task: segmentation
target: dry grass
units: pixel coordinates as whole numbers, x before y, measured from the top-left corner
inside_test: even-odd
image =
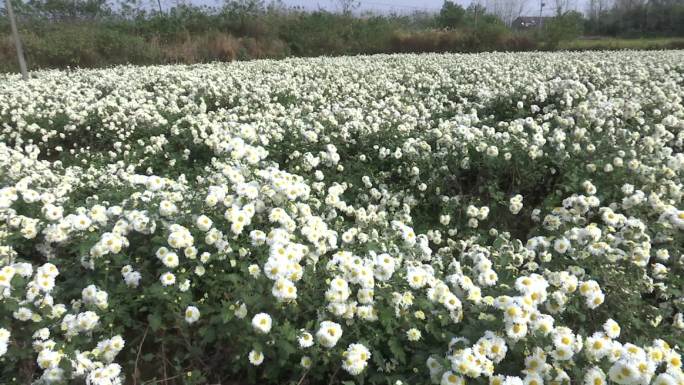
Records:
[[[157,38],[153,38],[150,42],[154,49],[158,50],[163,61],[169,63],[197,63],[207,61],[232,61],[238,58],[242,45],[240,39],[227,34],[198,35],[194,36],[187,34],[183,38],[170,42],[162,42]]]
[[[161,61],[165,63],[184,63],[189,64],[213,61],[221,61],[228,62],[238,60],[268,58],[280,58],[288,56],[287,45],[279,39],[259,39],[247,37],[235,37],[226,33],[209,33],[211,34],[194,35],[186,34],[180,38],[170,42],[164,42],[157,38],[150,39],[149,43],[152,50],[158,52]]]
[[[519,34],[504,33],[496,30],[481,31],[463,30],[433,30],[428,31],[405,33],[396,33],[391,40],[391,44],[393,52],[478,52],[492,50],[515,51],[526,51],[538,48],[538,44],[528,36]]]

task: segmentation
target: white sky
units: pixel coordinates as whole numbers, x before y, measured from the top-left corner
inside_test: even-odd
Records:
[[[360,0],[360,11],[370,11],[380,13],[392,13],[409,14],[417,11],[438,12],[443,4],[443,0]],[[336,11],[340,9],[338,0],[282,0],[285,5],[301,7],[308,10],[324,9],[330,11]],[[552,14],[554,10],[554,0],[526,0],[527,4],[527,10],[523,12],[523,16],[533,16],[538,15],[539,5],[539,1],[543,1],[546,4],[544,8],[544,14]],[[179,2],[198,5],[215,6],[221,6],[224,0],[160,0],[164,9],[165,9]],[[580,11],[584,11],[588,0],[563,0],[571,2],[572,8]],[[145,7],[157,8],[157,0],[143,0],[141,4]],[[473,1],[478,0],[452,0],[466,7]],[[0,0],[0,9],[4,9],[4,1]],[[486,0],[479,0],[483,5]]]
[[[444,0],[360,0],[361,4],[360,10],[375,11],[386,13],[393,11],[399,13],[410,13],[414,11],[439,11]],[[329,10],[340,9],[336,0],[282,0],[286,5],[300,6],[309,9],[314,9],[321,8]],[[539,8],[539,0],[527,0],[528,4],[528,10],[527,14],[534,15]],[[584,10],[584,5],[587,0],[574,0],[574,8],[578,10]],[[546,3],[545,10],[551,11],[555,0],[542,0]],[[472,1],[470,0],[455,0],[461,5],[466,6]]]

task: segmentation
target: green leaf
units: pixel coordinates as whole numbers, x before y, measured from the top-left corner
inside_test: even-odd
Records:
[[[390,309],[383,309],[379,311],[379,320],[380,322],[387,331],[391,331],[393,329],[394,317],[393,311]]]
[[[296,330],[289,321],[285,321],[281,327],[281,331],[285,338],[290,341],[294,341],[296,337]]]
[[[216,332],[214,328],[212,327],[207,327],[203,329],[201,329],[201,333],[200,333],[203,337],[203,342],[206,343],[211,343],[215,341],[216,339]]]
[[[162,324],[161,316],[159,314],[154,313],[150,314],[149,314],[147,318],[149,323],[150,328],[155,332],[159,330],[161,328]]]
[[[224,324],[229,322],[230,321],[234,318],[234,310],[230,310],[231,309],[227,307],[228,306],[224,307],[221,313],[221,319]]]
[[[395,337],[389,340],[389,347],[391,352],[397,360],[399,360],[402,364],[407,362],[406,361],[406,355],[402,347],[400,340]]]

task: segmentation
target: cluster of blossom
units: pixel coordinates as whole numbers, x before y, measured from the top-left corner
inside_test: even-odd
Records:
[[[33,266],[28,263],[14,263],[14,264],[3,266],[0,270],[0,298],[8,297],[10,296],[12,287],[11,282],[14,276],[17,274],[23,277],[31,277],[33,274]],[[47,277],[50,277],[49,273]]]
[[[91,304],[102,310],[107,309],[108,305],[108,296],[107,292],[99,289],[94,285],[90,285],[82,290],[82,297],[83,303],[87,305]]]
[[[140,272],[134,270],[131,265],[125,265],[121,270],[122,277],[126,285],[132,288],[138,287],[142,277]]]
[[[141,317],[126,312],[173,308],[158,319],[177,318],[178,332],[198,344],[216,337],[215,345],[230,342],[230,373],[252,370],[274,373],[276,365],[299,363],[304,371],[325,364],[359,377],[368,372],[413,383],[463,384],[475,381],[498,385],[568,384],[673,385],[684,382],[681,366],[684,300],[681,293],[684,217],[684,108],[682,102],[682,53],[654,52],[384,56],[141,68],[132,67],[87,71],[35,73],[31,81],[0,75],[0,280],[0,354],[30,357],[41,370],[23,382],[118,384],[140,375],[128,363],[138,361],[121,336],[138,334]],[[413,355],[427,358],[427,368],[413,368]],[[504,376],[512,367],[525,368],[516,376]],[[22,372],[17,365],[0,374]],[[118,306],[130,299],[141,306]],[[637,314],[644,319],[624,327]],[[626,299],[634,309],[622,311]]]
[[[523,206],[523,196],[519,194],[518,194],[514,196],[509,200],[509,209],[512,214],[516,215],[522,210]]]
[[[367,365],[367,361],[370,359],[371,355],[370,351],[364,345],[357,343],[352,343],[343,354],[342,368],[352,375],[358,375],[364,370]]]
[[[61,350],[55,352],[56,342],[50,336],[49,328],[43,328],[36,331],[33,335],[33,349],[38,352],[37,361],[38,366],[44,370],[40,380],[46,383],[58,383],[70,378],[80,378],[86,376],[86,383],[99,385],[116,384],[121,384],[121,366],[111,363],[124,346],[124,340],[118,336],[98,342],[97,347],[91,351],[77,352],[75,359],[69,359],[73,372],[69,373],[59,366],[64,360],[65,356]],[[94,357],[103,361],[92,360]]]
[[[329,287],[324,296],[328,302],[328,309],[332,314],[346,318],[353,318],[355,315],[366,321],[372,321],[378,318],[374,306],[374,296],[375,280],[385,281],[392,275],[395,263],[393,258],[387,255],[381,255],[374,258],[360,258],[347,251],[339,251],[333,255],[328,262],[326,268],[333,274],[340,274],[330,281]],[[358,285],[356,295],[352,296],[352,288],[349,284]]]
[[[102,362],[111,363],[119,352],[124,348],[125,342],[122,337],[117,335],[111,338],[100,341],[97,345],[96,350],[93,351],[94,354],[104,361]]]
[[[274,228],[267,238],[267,242],[270,243],[269,249],[270,251],[268,260],[263,267],[265,276],[274,281],[272,293],[279,301],[290,301],[297,299],[297,289],[294,283],[300,280],[303,275],[303,267],[299,264],[308,253],[307,247],[301,244],[291,242],[286,238],[287,231],[278,231]],[[258,234],[253,234],[260,239],[256,243],[263,243],[262,236]],[[273,211],[270,216],[274,216]]]
[[[488,217],[489,213],[489,207],[483,206],[479,208],[473,205],[469,205],[466,210],[466,214],[469,219],[467,225],[472,228],[477,228],[479,225],[479,221],[483,221]]]

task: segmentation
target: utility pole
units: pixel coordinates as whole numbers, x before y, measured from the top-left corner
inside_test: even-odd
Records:
[[[21,73],[24,80],[28,80],[27,68],[22,46],[20,40],[15,18],[12,7],[11,0],[6,0],[7,13],[10,20],[11,29],[17,53],[18,60]]]
[[[542,16],[543,8],[545,5],[546,4],[542,1],[544,0],[540,0],[540,9],[539,14],[538,25],[539,31],[541,31],[543,22]]]
[[[159,10],[160,15],[163,14],[161,3],[161,0],[157,0],[158,4]]]

